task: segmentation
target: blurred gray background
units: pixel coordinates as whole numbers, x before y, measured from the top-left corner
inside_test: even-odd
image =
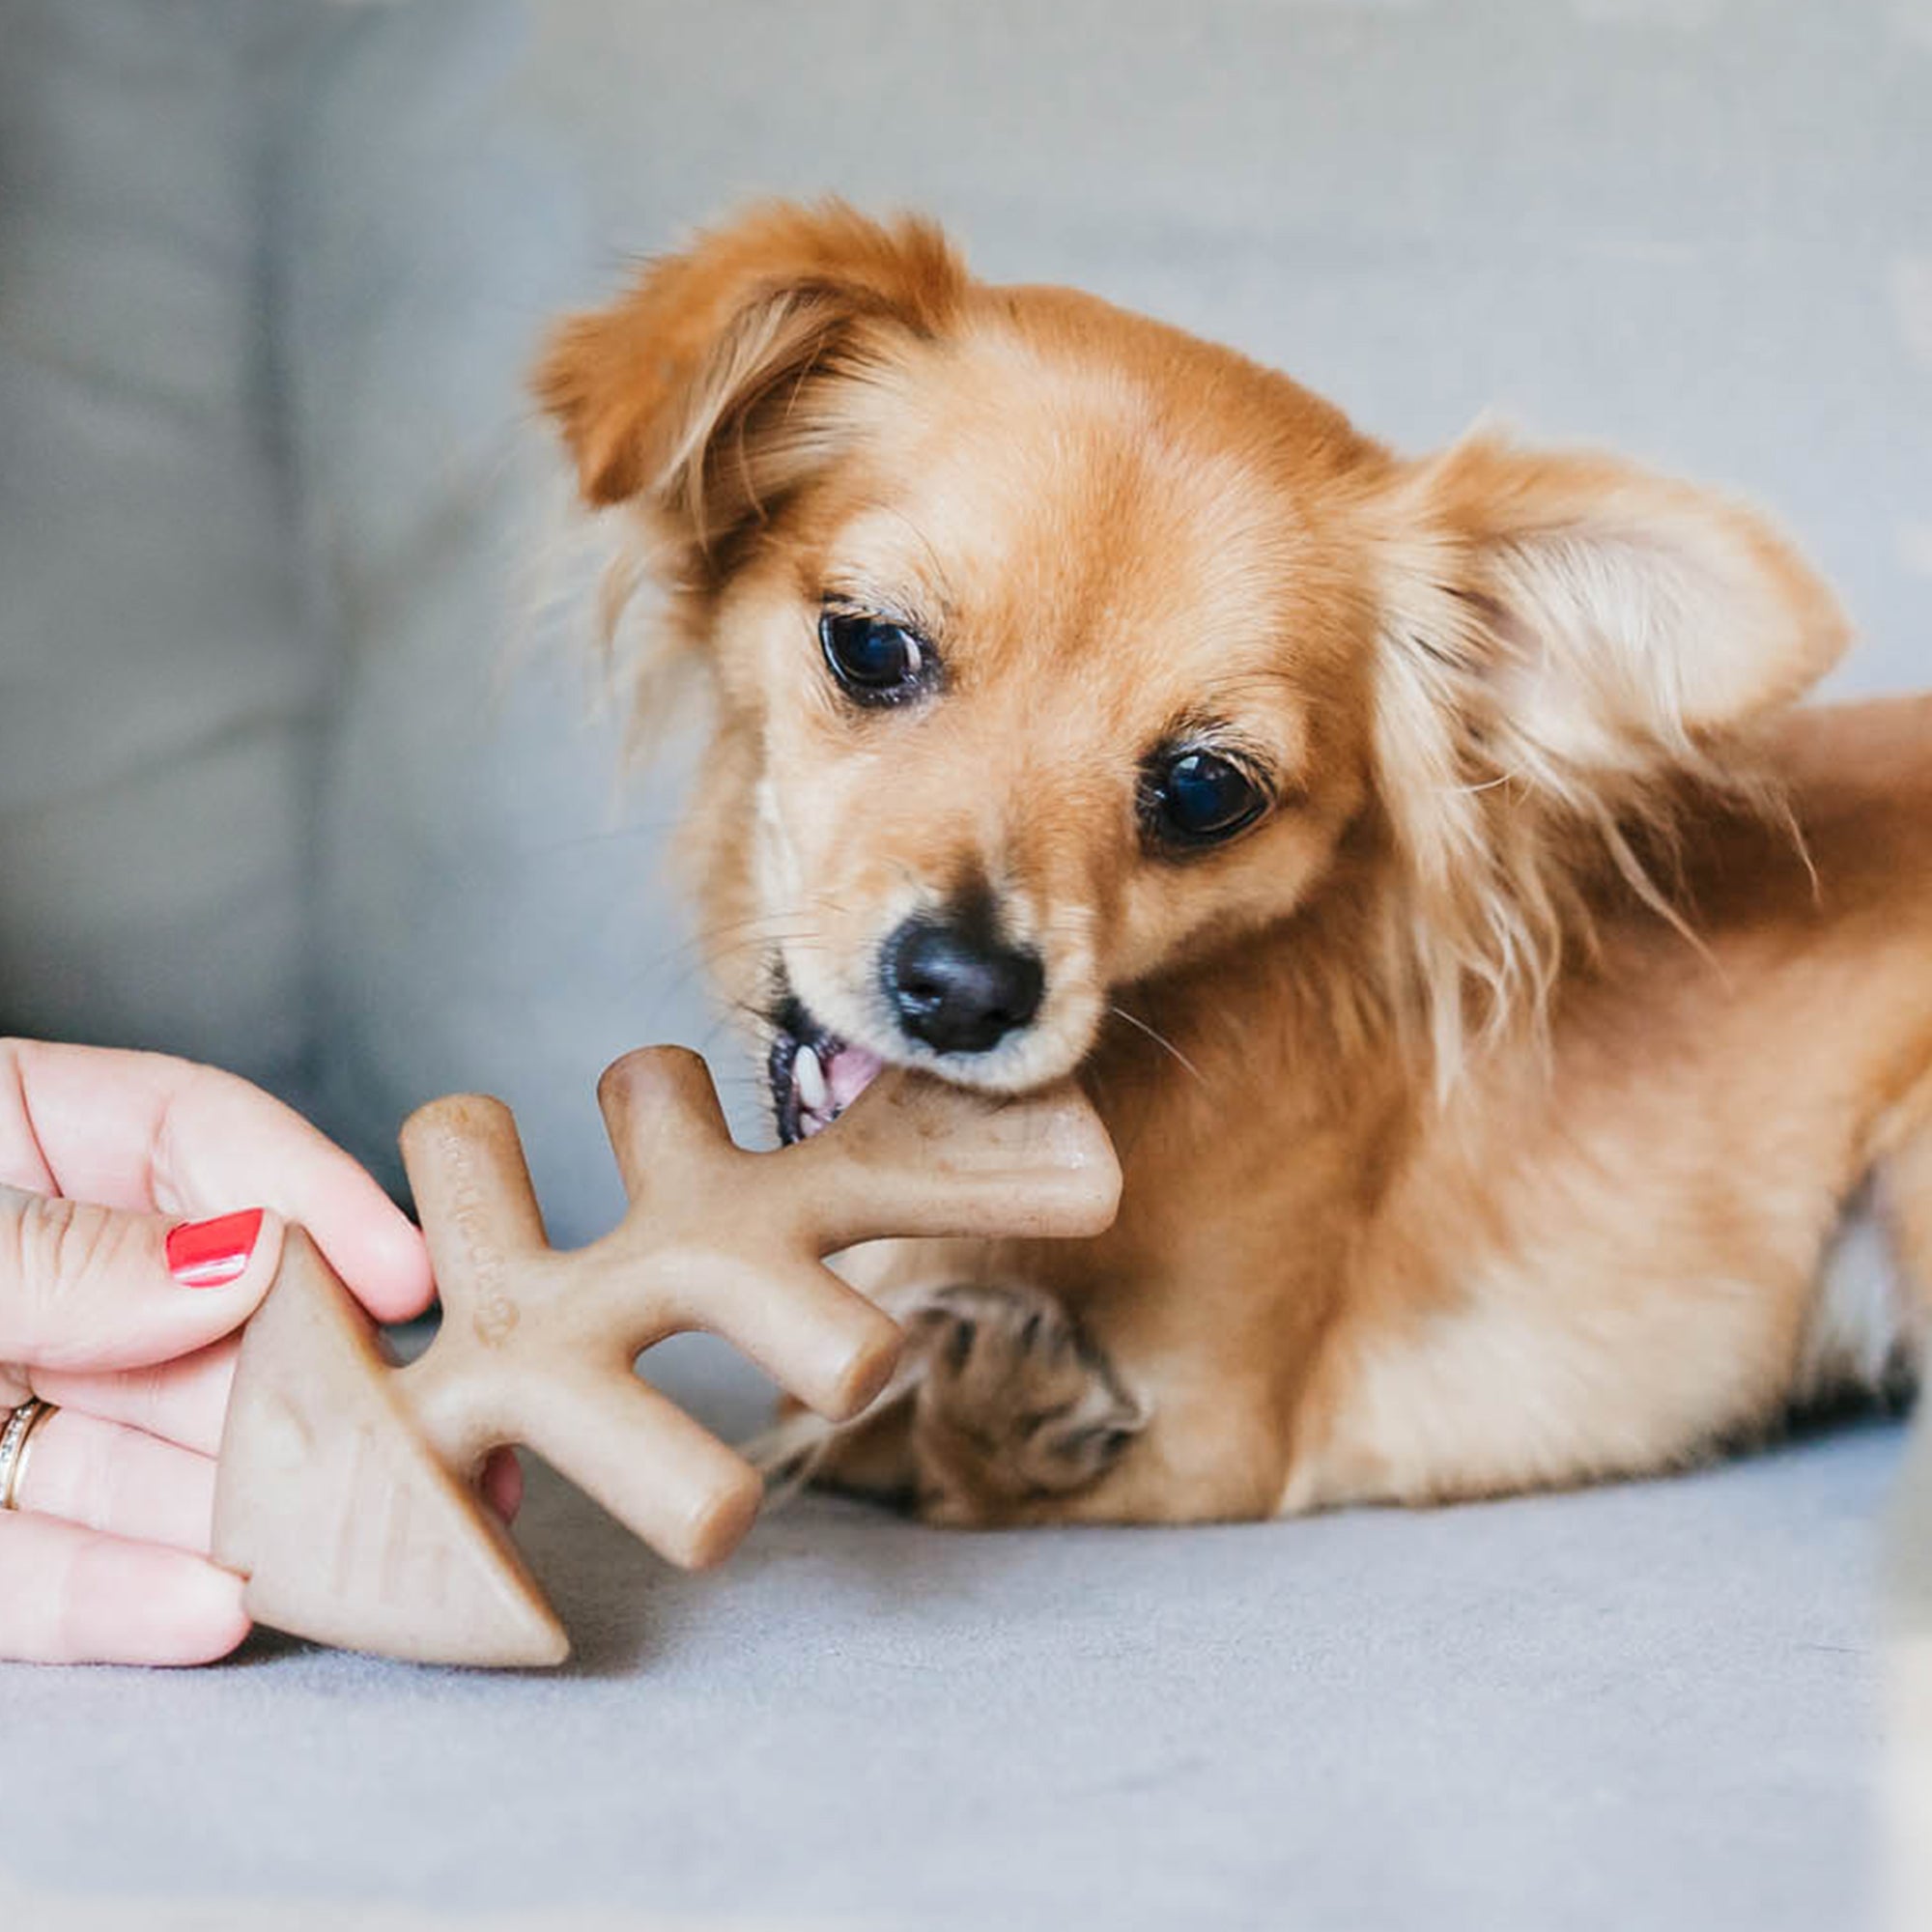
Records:
[[[673,788],[619,775],[616,719],[594,708],[586,554],[521,384],[545,319],[611,289],[628,263],[755,193],[831,191],[945,216],[989,277],[1074,281],[1275,361],[1403,447],[1432,445],[1492,412],[1532,437],[1601,441],[1764,500],[1840,584],[1864,636],[1840,689],[1912,686],[1932,665],[1932,13],[1928,0],[972,0],[683,5],[492,0],[3,0],[0,34],[0,1025],[171,1047],[234,1065],[298,1096],[377,1161],[410,1104],[456,1086],[495,1087],[519,1106],[560,1230],[592,1228],[615,1199],[589,1094],[603,1061],[646,1037],[686,1037],[720,1051],[744,1118],[752,1089],[711,1015],[659,859]]]
[[[268,1081],[380,1164],[407,1109],[450,1088],[493,1088],[517,1105],[557,1236],[594,1233],[618,1204],[591,1091],[607,1059],[652,1037],[711,1046],[748,1121],[755,1088],[709,1011],[662,861],[672,777],[624,775],[587,648],[594,556],[521,384],[544,321],[748,195],[832,191],[946,217],[986,276],[1076,282],[1275,361],[1404,447],[1437,443],[1492,412],[1532,437],[1602,442],[1762,499],[1840,584],[1864,637],[1839,691],[1932,684],[1932,0],[0,0],[0,1026],[193,1053]],[[671,1582],[541,1488],[530,1532],[571,1583],[585,1669],[545,1687],[393,1671],[299,1652],[191,1682],[0,1673],[15,1774],[0,1811],[0,1867],[25,1872],[27,1917],[73,1888],[192,1898],[391,1900],[562,1924],[562,1905],[733,1924],[1838,1927],[1870,1907],[1869,1542],[1897,1439],[1874,1429],[1675,1483],[1455,1512],[1143,1537],[950,1540],[818,1504],[773,1526],[717,1584]],[[750,1422],[756,1391],[687,1370],[715,1417]]]

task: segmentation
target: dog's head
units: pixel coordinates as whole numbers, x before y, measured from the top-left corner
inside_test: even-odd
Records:
[[[1604,459],[1532,455],[1480,440],[1425,463],[1401,463],[1285,376],[1081,294],[975,283],[937,230],[916,221],[881,226],[838,206],[766,208],[652,266],[617,304],[561,327],[537,379],[594,505],[635,505],[674,596],[672,636],[710,670],[718,724],[696,802],[718,954],[734,992],[770,1012],[781,1126],[810,1131],[888,1061],[993,1090],[1023,1090],[1074,1068],[1126,991],[1341,895],[1364,952],[1351,971],[1402,978],[1450,1045],[1479,986],[1498,1012],[1536,984],[1560,935],[1573,853],[1748,721],[1797,696],[1838,653],[1842,630],[1828,593],[1751,516]]]

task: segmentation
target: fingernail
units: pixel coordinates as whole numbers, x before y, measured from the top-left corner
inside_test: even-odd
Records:
[[[263,1209],[253,1208],[201,1221],[179,1225],[170,1231],[165,1241],[167,1268],[178,1282],[193,1288],[213,1288],[230,1285],[245,1271],[257,1242],[263,1219]]]

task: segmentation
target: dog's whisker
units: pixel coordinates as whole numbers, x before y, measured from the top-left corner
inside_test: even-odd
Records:
[[[635,980],[653,979],[664,974],[666,990],[678,992],[705,971],[735,961],[748,953],[766,952],[778,944],[796,945],[805,935],[779,931],[752,934],[728,946],[712,945],[700,940],[689,940],[640,964],[632,975]]]
[[[703,943],[709,943],[731,935],[761,929],[776,928],[803,922],[808,917],[801,909],[783,912],[768,912],[750,915],[734,920],[722,921],[708,926],[698,928],[695,938]]]
[[[1207,1077],[1196,1064],[1192,1061],[1166,1036],[1117,1003],[1112,1003],[1109,1010],[1144,1035],[1166,1052],[1194,1078],[1204,1086],[1208,1085]]]
[[[664,817],[644,820],[539,841],[512,848],[512,856],[521,861],[539,860],[578,851],[608,846],[623,841],[649,838],[661,840],[676,831],[681,821],[678,813]]]
[[[758,936],[758,928],[769,925],[776,926],[781,915],[758,915],[750,918],[724,922],[689,932],[647,963],[654,965],[668,964],[684,953],[714,949],[725,939],[747,934]],[[791,915],[794,920],[801,916]]]

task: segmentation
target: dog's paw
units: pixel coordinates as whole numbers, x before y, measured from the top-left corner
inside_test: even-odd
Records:
[[[930,1522],[964,1525],[1037,1519],[1050,1514],[1053,1501],[1085,1491],[1114,1467],[1148,1420],[1059,1301],[1034,1291],[963,1286],[941,1290],[910,1322],[921,1364],[910,1422],[918,1512]]]

